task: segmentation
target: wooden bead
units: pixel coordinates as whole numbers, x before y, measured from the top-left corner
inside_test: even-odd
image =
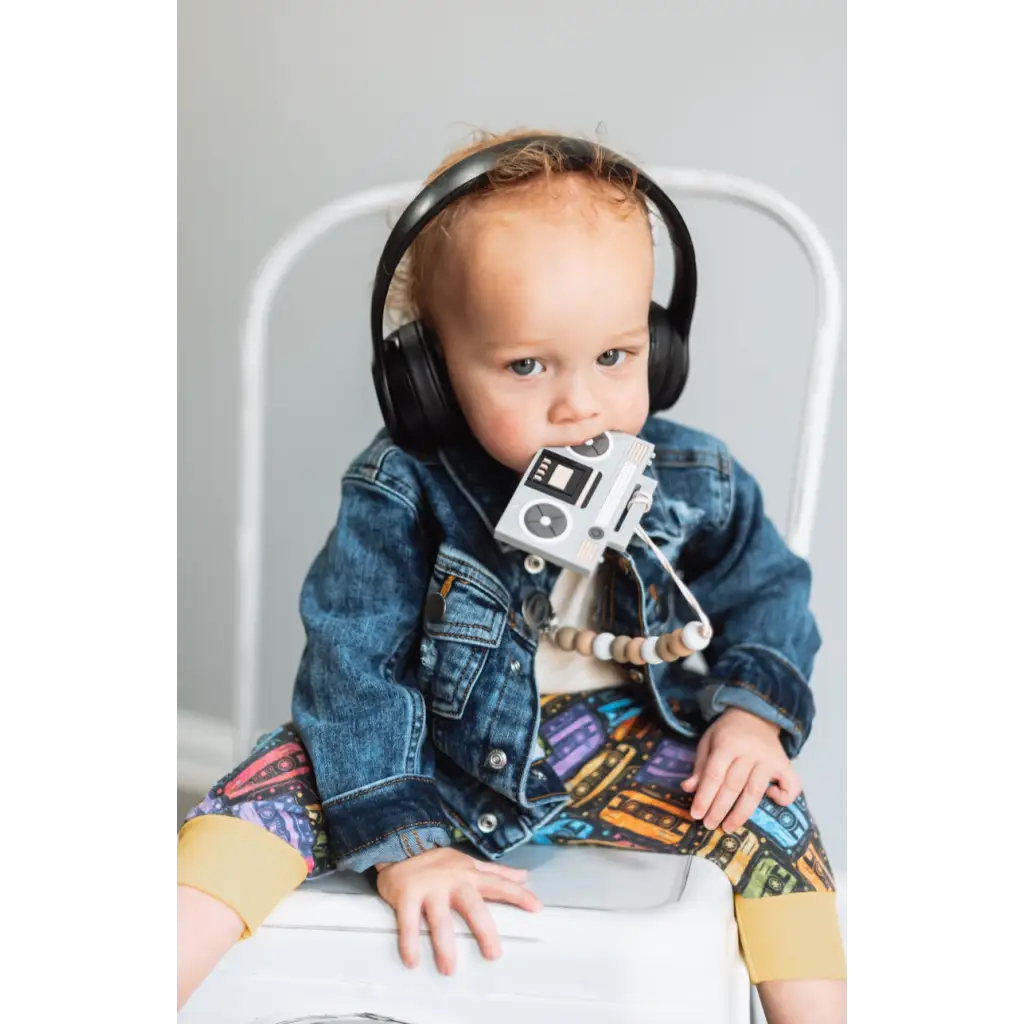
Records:
[[[657,653],[657,644],[660,638],[655,636],[650,636],[644,639],[640,651],[640,656],[645,663],[652,665],[660,664],[663,660]]]
[[[642,636],[631,638],[626,650],[626,657],[629,663],[639,666],[646,664],[641,654],[641,648],[646,638]]]
[[[656,646],[656,652],[663,661],[670,663],[679,659],[680,655],[676,654],[670,649],[671,639],[672,634],[664,634],[659,637]]]
[[[684,626],[681,633],[683,642],[692,651],[701,651],[707,648],[711,639],[710,631],[699,622],[691,621]]]
[[[593,646],[597,633],[592,630],[586,629],[581,631],[576,635],[575,646],[576,651],[582,655],[590,657],[593,653]]]
[[[560,627],[555,634],[555,641],[557,646],[562,650],[567,652],[573,650],[575,644],[576,636],[578,631],[572,627]]]
[[[682,630],[678,629],[667,635],[669,638],[668,649],[677,657],[687,657],[694,652],[682,642]]]
[[[614,640],[611,647],[612,658],[619,663],[625,663],[627,659],[626,654],[626,650],[628,645],[633,638],[625,635],[619,635]]]

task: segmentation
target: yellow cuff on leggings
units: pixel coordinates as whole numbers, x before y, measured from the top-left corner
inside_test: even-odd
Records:
[[[250,822],[229,816],[210,814],[187,821],[178,834],[177,884],[195,888],[221,901],[237,913],[245,926],[242,938],[250,937],[284,896],[293,891],[307,876],[307,866],[304,858],[283,839]]]
[[[737,896],[735,902],[740,941],[752,983],[780,980],[846,979],[846,964],[834,892],[805,892],[779,896],[747,899]]]

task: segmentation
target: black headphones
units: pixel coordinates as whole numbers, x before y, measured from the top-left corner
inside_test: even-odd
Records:
[[[586,140],[550,135],[510,139],[478,152],[453,165],[424,187],[403,213],[387,240],[378,264],[371,303],[371,326],[373,346],[373,378],[386,429],[397,445],[419,451],[429,451],[457,437],[465,426],[435,337],[426,325],[418,321],[405,324],[384,339],[384,311],[391,280],[404,254],[427,223],[456,200],[487,187],[498,158],[510,150],[542,145],[560,154],[567,171],[589,170],[597,147]],[[602,165],[607,179],[628,183],[636,179],[638,190],[652,203],[665,222],[674,250],[674,283],[667,309],[652,302],[650,310],[649,390],[651,411],[661,411],[673,406],[683,390],[689,370],[689,333],[695,304],[697,276],[692,240],[680,213],[662,189],[628,161],[605,150]]]

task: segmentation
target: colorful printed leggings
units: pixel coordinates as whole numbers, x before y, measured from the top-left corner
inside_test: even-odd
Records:
[[[692,795],[682,792],[681,784],[692,772],[696,749],[667,734],[653,713],[627,690],[615,688],[585,693],[543,696],[540,739],[549,763],[564,782],[572,800],[562,813],[537,832],[533,841],[548,844],[589,844],[697,856],[715,863],[724,871],[737,895],[746,899],[805,892],[834,892],[833,875],[818,832],[803,795],[786,808],[764,798],[744,827],[734,834],[708,829],[689,816]],[[294,730],[286,725],[263,737],[245,762],[219,782],[185,820],[205,814],[225,814],[249,820],[285,840],[303,856],[312,877],[331,869],[321,804],[307,753]]]

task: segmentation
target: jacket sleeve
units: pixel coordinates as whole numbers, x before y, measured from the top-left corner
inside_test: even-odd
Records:
[[[712,718],[731,706],[743,708],[780,726],[783,745],[790,758],[797,755],[808,737],[814,715],[814,702],[808,682],[821,639],[809,607],[811,572],[807,562],[791,552],[765,513],[757,481],[732,459],[725,521],[698,541],[691,589],[711,621],[715,635],[705,655],[711,674],[699,700],[705,717]]]
[[[415,495],[399,474],[388,476],[387,459],[372,477],[349,473],[344,479],[338,521],[302,585],[300,611],[307,637],[293,696],[293,719],[310,756],[322,800],[331,854],[340,867],[362,872],[376,863],[399,861],[434,847],[451,845],[452,834],[433,775],[434,751],[429,739],[426,704],[416,684],[422,603],[428,587],[427,549]]]

